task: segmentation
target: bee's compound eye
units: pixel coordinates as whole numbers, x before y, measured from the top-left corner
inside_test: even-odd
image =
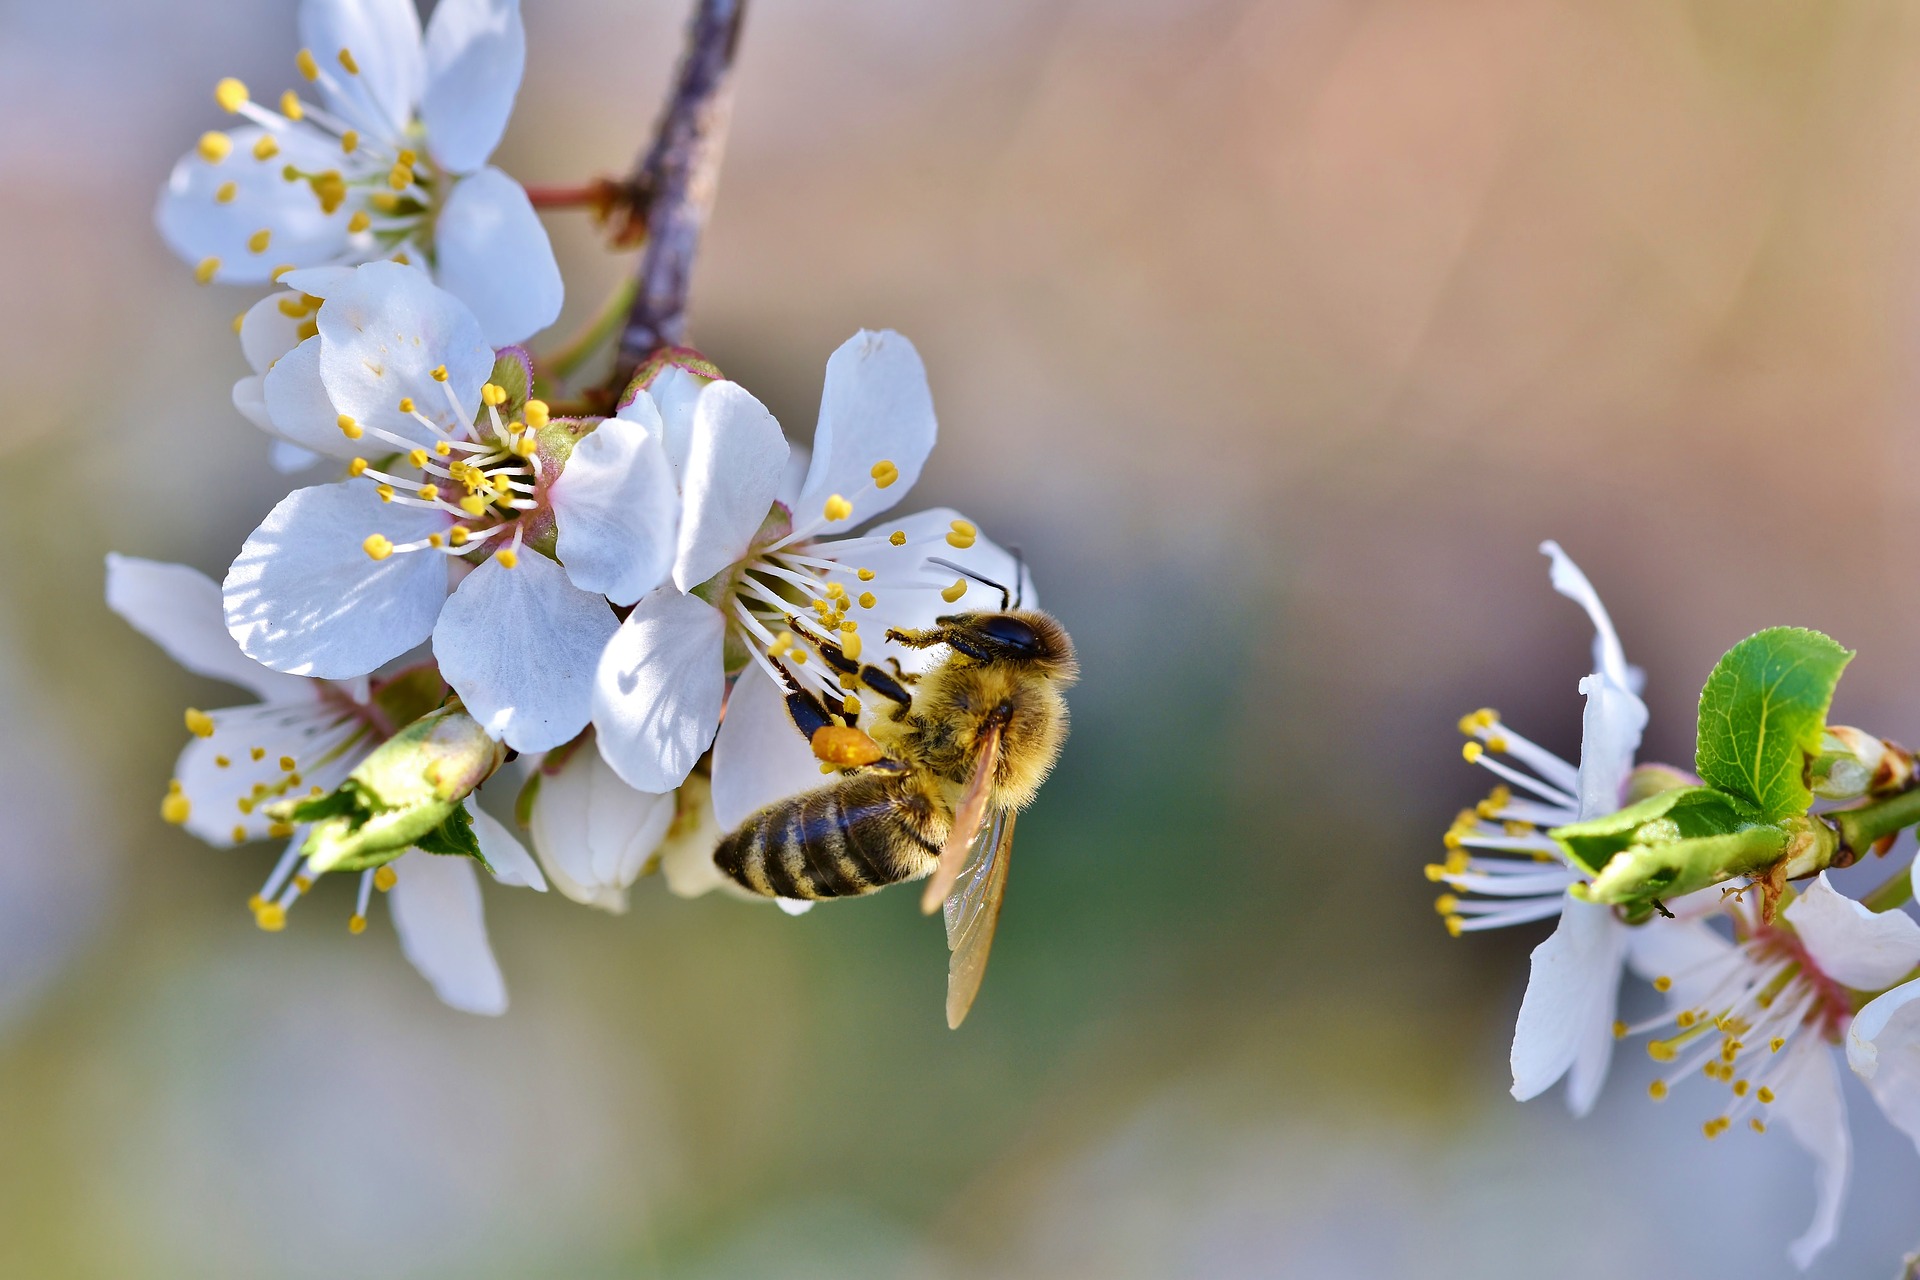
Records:
[[[1041,648],[1040,637],[1032,626],[1020,618],[1004,614],[988,617],[979,624],[979,633],[994,645],[1021,656],[1037,655]]]

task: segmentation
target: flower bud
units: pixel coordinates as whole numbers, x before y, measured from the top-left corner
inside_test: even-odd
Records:
[[[1818,797],[1843,800],[1901,791],[1913,781],[1915,764],[1913,754],[1902,747],[1855,728],[1829,724],[1824,733],[1819,754],[1809,758],[1809,787]]]
[[[331,795],[276,806],[275,816],[285,821],[314,823],[302,849],[313,872],[361,870],[391,861],[413,845],[478,857],[478,848],[463,821],[462,801],[504,763],[505,749],[455,700],[419,718],[371,753]]]

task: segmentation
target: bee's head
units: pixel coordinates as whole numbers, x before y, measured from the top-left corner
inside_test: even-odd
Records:
[[[949,630],[948,644],[978,661],[1028,664],[1055,681],[1066,683],[1076,678],[1077,664],[1073,644],[1065,629],[1050,616],[1035,610],[1005,610],[947,615],[936,619],[938,625]]]

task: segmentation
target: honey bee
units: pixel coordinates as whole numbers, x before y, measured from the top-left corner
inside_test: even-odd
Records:
[[[918,678],[853,661],[836,645],[790,618],[847,686],[858,682],[886,705],[862,732],[844,712],[803,687],[783,666],[789,712],[819,759],[844,771],[836,781],[764,808],[719,842],[715,863],[738,883],[759,894],[806,900],[861,895],[901,881],[928,878],[920,903],[928,915],[944,906],[950,958],[946,1011],[949,1027],[958,1028],[980,988],[1004,896],[1016,814],[1032,800],[1060,752],[1068,728],[1063,690],[1078,676],[1073,644],[1063,626],[1045,613],[1011,604],[1006,587],[948,565],[1001,591],[1001,610],[942,615],[931,629],[887,632],[889,639],[916,649],[946,646],[946,657]]]

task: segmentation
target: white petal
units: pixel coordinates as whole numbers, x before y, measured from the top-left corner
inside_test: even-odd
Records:
[[[462,299],[478,318],[486,340],[498,346],[516,343],[549,326],[559,316],[564,294],[562,279],[545,228],[520,185],[491,166],[456,181],[436,224],[435,274],[442,287]]]
[[[266,702],[308,702],[320,696],[312,681],[270,670],[244,655],[226,628],[220,589],[209,577],[189,567],[109,553],[106,558],[106,603],[112,609],[187,670],[244,687]]]
[[[862,331],[838,348],[828,360],[820,414],[812,444],[813,458],[795,517],[796,528],[834,532],[849,529],[893,507],[915,483],[935,442],[937,427],[924,367],[911,342],[895,332]],[[844,520],[829,522],[824,517],[824,504],[835,493],[851,501],[853,513]],[[899,478],[885,490],[874,487],[870,470],[881,461],[893,462]]]
[[[442,674],[489,733],[519,751],[546,751],[569,741],[586,726],[591,712],[594,671],[619,622],[600,596],[577,589],[552,559],[523,547],[514,568],[504,568],[496,555],[468,574],[445,605],[432,635]]]
[[[1853,1018],[1848,1029],[1846,1047],[1850,1066],[1864,1081],[1891,1122],[1920,1146],[1920,1002],[1920,981],[1912,981],[1891,990],[1868,1002]]]
[[[997,610],[1003,606],[1000,590],[929,562],[929,556],[949,560],[986,580],[1005,585],[1018,603],[1030,608],[1039,605],[1032,581],[1012,555],[981,534],[968,549],[958,550],[941,540],[961,513],[940,507],[879,524],[870,533],[882,537],[894,531],[905,535],[905,546],[882,545],[857,552],[840,553],[833,542],[817,543],[811,554],[828,556],[848,565],[847,572],[828,575],[831,581],[839,582],[854,600],[870,591],[876,598],[874,608],[855,611],[868,647],[862,661],[884,664],[885,658],[897,658],[908,671],[922,672],[943,659],[945,650],[908,649],[881,639],[889,626],[907,630],[930,628],[941,615],[971,611]],[[940,592],[958,581],[965,585],[965,592],[949,603]],[[871,581],[860,582],[855,570],[867,566],[875,575]]]
[[[500,884],[517,887],[528,887],[544,893],[548,886],[537,864],[518,839],[507,827],[481,808],[470,797],[463,803],[471,819],[474,832],[482,853],[492,868],[494,879]]]
[[[379,261],[356,268],[352,279],[329,295],[318,313],[321,376],[333,406],[366,428],[382,428],[423,444],[432,444],[436,437],[397,405],[405,398],[444,430],[466,431],[478,410],[480,389],[492,371],[496,355],[468,307],[411,266]],[[444,384],[432,377],[432,371],[443,364],[449,373]]]
[[[703,600],[662,587],[643,599],[621,626],[601,657],[594,691],[593,716],[601,751],[613,769],[630,785],[644,791],[667,792],[680,785],[714,737],[725,689],[723,654],[725,624],[721,613]]]
[[[1583,678],[1578,688],[1585,697],[1578,782],[1580,819],[1589,819],[1618,811],[1648,717],[1647,709],[1639,697],[1601,671]]]
[[[699,399],[708,381],[678,366],[667,366],[660,371],[642,392],[652,403],[651,411],[664,431],[668,457],[677,477],[683,473],[690,453],[696,411]],[[621,407],[620,416],[645,421],[648,408],[639,405],[637,395],[635,403]]]
[[[236,380],[232,392],[232,400],[235,408],[244,418],[263,431],[272,432],[271,421],[266,408],[264,393],[264,379],[258,375],[251,375]]]
[[[323,339],[318,335],[308,338],[278,360],[263,378],[264,399],[270,430],[287,441],[329,457],[347,461],[365,450],[377,454],[391,447],[378,445],[372,449],[348,439],[339,427],[339,414],[328,395],[321,373]]]
[[[243,314],[239,336],[243,354],[256,374],[264,375],[274,363],[302,342],[299,331],[308,317],[304,314],[298,317],[288,316],[280,304],[301,297],[296,291],[276,290],[258,300]]]
[[[313,53],[326,77],[321,88],[329,108],[362,131],[386,141],[396,141],[410,123],[422,95],[425,76],[419,20],[413,0],[302,0],[299,13],[301,43]],[[338,58],[342,49],[349,50],[359,72],[349,75]]]
[[[719,869],[712,856],[723,833],[714,816],[710,787],[706,779],[697,774],[689,777],[678,793],[678,805],[689,813],[691,819],[672,831],[659,848],[659,869],[671,893],[682,898],[695,898],[717,889],[736,897],[764,900],[739,885]]]
[[[777,897],[773,900],[783,913],[796,917],[803,915],[810,911],[815,905],[814,901],[792,899],[781,897]]]
[[[518,0],[439,0],[429,21],[424,41],[426,79],[421,111],[429,151],[442,168],[455,173],[469,173],[484,164],[504,132],[524,70],[525,36]]]
[[[286,441],[274,441],[270,447],[269,462],[276,472],[287,475],[303,472],[324,460],[321,455]]]
[[[1796,1038],[1772,1087],[1777,1095],[1771,1113],[1786,1124],[1795,1139],[1815,1159],[1815,1217],[1804,1234],[1790,1245],[1789,1253],[1796,1265],[1805,1270],[1835,1236],[1849,1176],[1851,1149],[1843,1096],[1832,1053],[1818,1037],[1808,1033]]]
[[[782,691],[758,663],[749,663],[734,684],[715,743],[712,770],[712,803],[720,830],[731,831],[766,804],[821,787],[824,782],[817,758],[789,715]]]
[[[1611,620],[1592,585],[1581,570],[1562,550],[1557,543],[1550,540],[1539,545],[1541,553],[1551,558],[1550,577],[1555,590],[1584,607],[1595,628],[1594,655],[1595,669],[1606,676],[1622,689],[1633,690],[1635,682]]]
[[[683,504],[672,580],[683,592],[692,589],[742,558],[769,515],[780,481],[788,449],[778,423],[759,401],[734,382],[716,382],[707,386],[697,401],[687,464],[682,475]]]
[[[387,897],[403,952],[445,1004],[465,1012],[496,1016],[506,1012],[507,996],[503,979],[488,942],[478,878],[472,860],[454,855],[432,855],[413,849],[392,864],[398,877]]]
[[[334,259],[347,248],[349,211],[343,208],[327,215],[307,183],[286,181],[282,172],[288,163],[312,173],[335,166],[339,153],[321,134],[301,125],[274,135],[280,151],[267,160],[256,159],[252,148],[267,132],[251,126],[229,131],[233,151],[222,161],[212,164],[191,152],[177,163],[161,193],[154,217],[163,237],[180,259],[196,266],[210,257],[219,261],[212,279],[229,283],[264,283],[282,265],[314,266]],[[255,253],[252,238],[263,229],[270,234],[265,248]],[[217,198],[232,183],[231,194],[225,201]]]
[[[297,294],[301,293],[325,299],[334,292],[349,286],[355,278],[356,267],[352,265],[332,265],[297,269],[280,276],[278,282],[289,291]]]
[[[532,814],[536,846],[562,892],[572,899],[618,912],[626,908],[626,888],[639,876],[675,818],[675,799],[672,793],[658,795],[638,791],[621,782],[590,742],[574,752],[557,772],[543,776]]]
[[[1826,975],[1849,987],[1864,991],[1881,990],[1908,976],[1920,963],[1920,924],[1900,910],[1876,913],[1833,889],[1824,870],[1785,910],[1784,915],[1798,933],[1813,960]]]
[[[337,679],[366,674],[429,637],[448,589],[448,564],[438,552],[400,553],[375,562],[362,545],[369,534],[380,533],[396,544],[418,540],[448,527],[450,520],[437,510],[382,503],[374,486],[360,480],[298,489],[281,501],[248,539],[226,577],[223,590],[226,625],[245,654],[279,671]]]
[[[557,554],[572,581],[582,589],[602,593],[617,605],[632,605],[664,580],[672,564],[680,500],[660,436],[635,421],[607,418],[577,444],[548,492],[557,527]]]
[[[1596,1026],[1604,1028],[1610,1040],[1616,998],[1625,949],[1624,927],[1616,921],[1610,908],[1568,898],[1564,902],[1560,923],[1553,934],[1532,951],[1530,978],[1518,1017],[1510,1057],[1514,1097],[1524,1101],[1540,1094],[1563,1076],[1593,1039]],[[1590,1105],[1601,1078],[1583,1080],[1588,1096],[1576,1101]]]
[[[185,829],[208,843],[222,847],[264,838],[270,834],[270,821],[260,800],[261,788],[274,800],[289,794],[291,787],[334,789],[374,745],[371,735],[359,733],[353,716],[323,702],[308,700],[295,703],[264,703],[211,711],[214,733],[208,738],[192,738],[177,760],[175,777],[190,804]],[[291,772],[283,766],[289,758],[295,765]]]
[[[1628,930],[1628,964],[1635,973],[1650,981],[1669,980],[1668,1004],[1673,1009],[1703,1005],[1726,973],[1713,964],[1733,949],[1733,944],[1703,920],[1688,919],[1678,903],[1670,904],[1682,918],[1673,921],[1658,919]]]

